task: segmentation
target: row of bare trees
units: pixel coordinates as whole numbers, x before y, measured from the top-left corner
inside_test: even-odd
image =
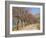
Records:
[[[22,28],[26,25],[35,23],[36,21],[36,19],[34,15],[33,16],[31,12],[29,15],[28,10],[25,10],[25,8],[19,7],[13,7],[13,20],[15,18],[17,18],[18,21],[17,22],[16,27],[18,31],[20,27],[19,28],[19,23]],[[15,20],[16,20],[17,19],[15,19]],[[20,24],[20,22],[21,22],[21,23]]]

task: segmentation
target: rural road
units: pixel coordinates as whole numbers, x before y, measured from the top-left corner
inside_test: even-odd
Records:
[[[22,30],[37,30],[37,24],[32,24],[28,25],[22,28]]]

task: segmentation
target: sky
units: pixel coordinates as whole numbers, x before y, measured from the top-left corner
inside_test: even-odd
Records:
[[[31,13],[34,14],[40,13],[40,8],[27,8],[29,13],[33,12]]]

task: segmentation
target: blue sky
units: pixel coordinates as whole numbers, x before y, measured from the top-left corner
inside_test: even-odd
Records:
[[[31,13],[33,14],[40,13],[40,8],[27,8],[29,13],[33,12]]]
[[[32,8],[32,12],[33,14],[40,13],[40,8]]]

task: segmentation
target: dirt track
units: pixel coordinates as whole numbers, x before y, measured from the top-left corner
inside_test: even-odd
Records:
[[[19,29],[20,30],[18,30],[14,28],[13,32],[14,31],[18,31],[23,30],[39,30],[40,29],[40,25],[38,24],[29,24],[31,25],[27,25],[23,27],[20,26]]]
[[[38,29],[37,26],[39,24],[32,24],[28,25],[22,28],[22,30],[37,30]]]

